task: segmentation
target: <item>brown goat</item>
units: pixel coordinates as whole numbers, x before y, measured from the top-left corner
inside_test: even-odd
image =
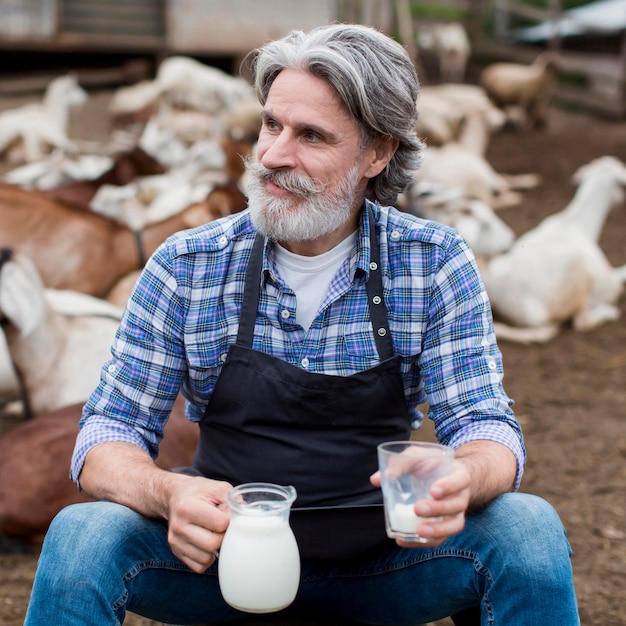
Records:
[[[538,55],[532,64],[508,63],[500,62],[489,65],[481,72],[480,83],[488,96],[496,105],[504,110],[508,110],[512,107],[519,107],[523,115],[522,125],[528,128],[543,128],[547,123],[548,107],[556,82],[558,74],[558,55],[551,50]]]
[[[0,534],[25,539],[36,539],[45,532],[53,518],[61,509],[69,504],[86,501],[85,497],[69,479],[69,469],[83,404],[77,404],[48,413],[39,415],[14,427],[0,439]],[[184,400],[179,396],[166,427],[156,464],[164,469],[191,465],[198,438],[198,426],[183,416]]]
[[[11,185],[0,184],[0,247],[9,247],[23,252],[31,258],[38,270],[46,287],[78,291],[103,298],[120,278],[141,267],[145,261],[167,237],[180,230],[200,225],[217,217],[206,208],[192,207],[161,222],[148,225],[139,233],[113,220],[91,212],[75,209],[48,197],[40,192],[22,189]]]

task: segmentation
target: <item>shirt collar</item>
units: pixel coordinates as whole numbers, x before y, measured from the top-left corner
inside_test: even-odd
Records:
[[[366,199],[362,207],[355,251],[350,260],[350,274],[354,277],[358,269],[362,273],[367,277],[369,276],[371,251],[370,240],[370,229],[376,225],[370,222],[368,207],[372,207],[372,213],[375,218],[376,212],[376,205]],[[273,267],[274,263],[274,253],[275,243],[266,238],[264,244],[262,274],[262,287],[266,284],[269,279],[275,280]]]

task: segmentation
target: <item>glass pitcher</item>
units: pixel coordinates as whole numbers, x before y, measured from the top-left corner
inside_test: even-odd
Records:
[[[219,552],[218,565],[218,577],[222,595],[227,603],[238,610],[254,613],[266,613],[280,610],[290,605],[295,598],[298,589],[300,576],[300,558],[296,540],[289,523],[289,513],[297,492],[293,486],[281,486],[268,483],[247,483],[233,488],[227,496],[230,509],[230,521]]]

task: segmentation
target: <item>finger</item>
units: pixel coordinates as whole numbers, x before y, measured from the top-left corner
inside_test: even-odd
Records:
[[[411,542],[398,539],[397,542],[399,546],[404,547],[417,548],[435,547],[441,544],[447,539],[463,530],[465,523],[465,517],[462,513],[454,516],[450,516],[440,521],[425,521],[418,526],[417,532],[421,539],[421,542]]]
[[[185,536],[176,538],[171,537],[169,542],[173,552],[186,564],[194,571],[199,572],[203,571],[213,564],[215,560],[217,551],[221,546],[223,534],[205,530],[201,528],[201,532],[191,532]]]
[[[465,525],[465,515],[462,513],[446,517],[437,521],[426,521],[419,525],[417,531],[420,536],[430,541],[441,542],[449,537],[462,531]]]
[[[381,486],[381,482],[380,471],[376,471],[375,473],[370,476],[370,482],[375,486],[379,487]]]
[[[212,556],[221,546],[224,534],[223,532],[219,532],[194,524],[188,523],[178,529],[174,524],[170,525],[168,532],[168,541],[172,549],[178,557],[205,567],[212,562]]]
[[[202,573],[208,569],[217,559],[217,552],[211,552],[197,551],[193,550],[188,554],[179,554],[175,553],[178,558],[193,571],[197,573]]]
[[[417,515],[424,518],[435,517],[443,517],[455,515],[466,512],[469,502],[469,490],[465,490],[461,492],[443,499],[427,499],[419,500],[414,507]]]
[[[464,467],[459,467],[458,471],[454,471],[450,474],[435,481],[429,491],[434,499],[440,499],[462,491],[468,489],[470,485],[470,478],[469,474]]]

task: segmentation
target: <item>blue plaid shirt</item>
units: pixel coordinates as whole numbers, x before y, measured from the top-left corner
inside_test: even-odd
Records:
[[[76,484],[87,452],[102,441],[125,441],[141,446],[155,458],[168,415],[180,390],[187,399],[187,417],[195,422],[202,418],[231,344],[235,343],[247,264],[255,234],[247,211],[169,237],[150,258],[130,299],[112,347],[112,357],[102,368],[101,381],[85,405],[70,474]],[[496,440],[511,449],[518,461],[517,486],[526,460],[521,431],[502,386],[502,363],[492,326],[491,309],[471,251],[454,230],[434,222],[421,220],[392,208],[373,207],[379,237],[384,294],[395,352],[400,358],[405,397],[416,426],[423,420],[418,406],[426,402],[439,441],[455,447],[474,440]],[[335,277],[314,322],[306,333],[296,322],[296,297],[275,270],[272,244],[266,244],[253,348],[311,372],[347,376],[377,365],[378,357],[365,293],[370,257],[369,220],[364,210],[356,246]]]

